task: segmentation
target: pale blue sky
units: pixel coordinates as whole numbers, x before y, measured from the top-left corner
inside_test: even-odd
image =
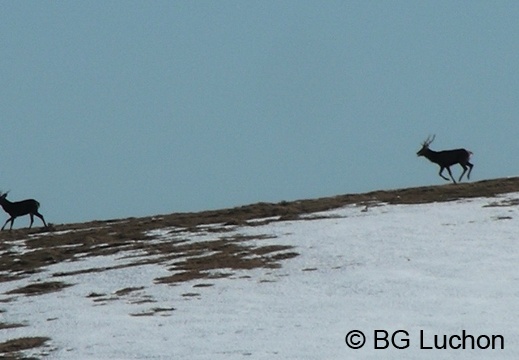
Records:
[[[442,183],[437,166],[415,155],[426,135],[437,134],[433,150],[464,147],[474,151],[472,180],[518,175],[519,93],[519,1],[236,1],[5,1],[0,3],[0,90],[2,170],[0,177],[0,190],[11,190],[10,200],[36,197],[48,222],[59,223],[215,209],[263,201],[270,202]],[[15,225],[26,226],[29,219],[19,219]]]

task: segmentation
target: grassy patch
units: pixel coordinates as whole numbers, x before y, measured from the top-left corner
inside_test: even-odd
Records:
[[[47,282],[37,283],[32,284],[16,289],[10,291],[5,294],[22,294],[30,296],[45,294],[53,292],[60,291],[67,287],[72,286],[72,284],[67,284],[62,282],[55,281],[51,282]]]
[[[7,341],[0,343],[0,353],[12,356],[6,358],[17,358],[15,353],[21,351],[39,347],[43,346],[46,342],[51,339],[47,337],[23,337],[25,338],[20,338]]]

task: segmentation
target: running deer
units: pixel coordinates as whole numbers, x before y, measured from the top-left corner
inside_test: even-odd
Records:
[[[5,198],[9,192],[4,193],[0,192],[0,204],[4,211],[8,213],[10,217],[5,223],[1,229],[3,231],[8,222],[11,222],[10,230],[12,229],[15,218],[26,215],[30,215],[30,224],[29,228],[31,228],[34,220],[34,215],[40,218],[45,226],[48,227],[43,217],[38,211],[40,205],[39,202],[33,199],[29,199],[17,202],[11,202]]]
[[[443,170],[446,168],[454,184],[456,184],[450,169],[450,166],[456,164],[460,164],[463,169],[463,171],[458,181],[460,182],[468,167],[467,179],[470,179],[470,174],[473,167],[473,164],[468,161],[473,153],[465,149],[458,149],[439,151],[434,151],[429,148],[429,146],[435,138],[435,134],[431,139],[430,135],[422,144],[422,148],[417,153],[418,156],[423,156],[432,162],[438,164],[440,167],[439,175],[444,179],[448,181],[449,179],[442,174]]]

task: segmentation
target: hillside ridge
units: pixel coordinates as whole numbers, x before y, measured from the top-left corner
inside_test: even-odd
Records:
[[[184,212],[104,220],[96,220],[78,223],[53,224],[50,231],[62,231],[99,227],[104,224],[112,228],[129,227],[143,231],[164,227],[174,227],[193,228],[200,225],[216,224],[245,225],[248,220],[274,217],[278,217],[282,220],[295,220],[301,215],[330,210],[353,204],[361,206],[368,206],[378,203],[401,204],[413,204],[451,201],[464,198],[487,197],[513,192],[519,192],[519,177],[509,177],[454,184],[435,185],[372,191],[363,193],[352,193],[318,198],[276,202],[278,203],[261,202],[229,208],[191,212]],[[33,227],[31,230],[24,228],[1,232],[0,239],[5,238],[14,239],[28,233],[38,233],[50,230],[42,227]]]
[[[220,278],[237,279],[250,278],[248,271],[261,268],[267,273],[282,266],[287,261],[298,257],[304,249],[296,243],[278,243],[275,235],[262,232],[261,225],[284,220],[304,221],[320,219],[318,212],[340,208],[348,205],[359,206],[359,212],[381,203],[396,204],[412,204],[451,201],[465,198],[488,197],[519,191],[519,176],[458,184],[450,184],[377,191],[320,198],[274,203],[258,203],[225,209],[134,218],[108,220],[71,224],[52,225],[52,230],[39,227],[0,232],[0,285],[5,289],[2,294],[0,313],[7,313],[21,305],[17,299],[29,296],[57,293],[65,294],[68,289],[88,280],[88,275],[105,273],[104,279],[112,279],[108,272],[155,265],[165,270],[149,284],[135,283],[132,287],[126,282],[115,284],[112,292],[92,290],[81,295],[96,305],[128,300],[127,294],[138,294],[159,285],[193,284],[189,291],[179,294],[183,298],[199,298],[202,293],[200,288],[213,286]],[[26,349],[41,348],[45,351],[45,344],[52,340],[51,333],[43,332],[44,336],[19,338],[0,342],[0,358],[27,359],[21,351]],[[145,312],[133,316],[152,316],[157,312],[170,314],[174,308],[153,307]],[[0,330],[29,326],[30,318],[22,322],[0,323]],[[505,206],[516,206],[518,201],[504,201]],[[255,226],[260,226],[257,232],[247,233]],[[318,269],[310,267],[301,270],[313,271]],[[497,219],[512,219],[508,216]],[[156,300],[145,298],[145,302]]]
[[[114,223],[122,221],[135,221],[144,224],[154,223],[154,228],[161,223],[165,226],[192,227],[205,224],[226,223],[237,225],[244,224],[247,220],[273,217],[278,216],[285,220],[295,219],[301,215],[329,210],[352,204],[364,206],[376,203],[403,204],[412,204],[451,201],[464,198],[487,197],[513,192],[519,192],[519,177],[508,177],[455,184],[450,183],[446,184],[383,190],[377,190],[364,193],[356,193],[309,199],[289,201],[283,201],[275,203],[263,202],[223,209],[194,212],[175,213],[135,218],[104,220],[83,223],[59,225],[59,228],[87,227],[101,223]]]

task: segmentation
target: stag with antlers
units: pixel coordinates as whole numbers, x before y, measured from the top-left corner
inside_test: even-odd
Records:
[[[11,231],[15,218],[17,217],[26,215],[30,215],[30,224],[29,228],[31,228],[34,220],[34,215],[41,219],[45,227],[48,227],[43,217],[38,211],[40,205],[39,202],[33,199],[29,199],[21,201],[16,202],[12,202],[6,199],[6,197],[9,192],[4,193],[0,192],[0,206],[11,216],[5,223],[1,230],[4,230],[5,226],[11,221],[10,229]]]
[[[435,140],[435,135],[428,137],[422,144],[422,148],[417,153],[418,156],[423,156],[432,162],[438,164],[440,167],[439,176],[448,181],[450,180],[442,174],[443,170],[446,168],[454,184],[456,184],[450,169],[450,166],[456,164],[460,164],[463,169],[463,171],[458,181],[460,182],[468,167],[467,179],[470,179],[470,174],[473,167],[473,164],[469,162],[472,152],[465,149],[458,149],[439,151],[434,151],[429,148],[429,145]]]

